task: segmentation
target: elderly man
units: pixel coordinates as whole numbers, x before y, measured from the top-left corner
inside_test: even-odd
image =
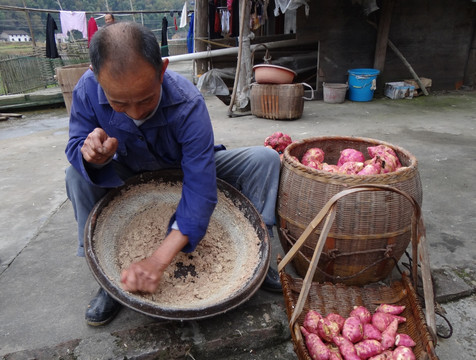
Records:
[[[115,18],[113,14],[108,13],[108,14],[105,15],[105,23],[106,25],[110,25],[114,23],[115,23]]]
[[[269,227],[274,224],[275,208],[279,180],[280,162],[278,153],[263,146],[250,147],[227,150],[221,145],[215,146],[212,125],[203,97],[192,83],[175,73],[167,70],[168,59],[161,60],[161,49],[153,33],[140,25],[123,22],[104,27],[94,35],[90,45],[91,68],[82,77],[74,90],[66,155],[72,166],[66,170],[66,185],[68,197],[72,202],[78,224],[79,256],[84,256],[83,240],[84,228],[88,216],[95,203],[110,189],[122,185],[126,179],[138,173],[168,168],[181,168],[184,175],[182,196],[176,212],[170,221],[168,234],[151,256],[123,270],[121,280],[124,289],[133,292],[155,292],[165,269],[179,252],[192,252],[205,234],[217,200],[216,176],[232,184],[251,200]],[[86,312],[86,323],[95,326],[102,325],[113,319],[121,305],[100,288],[97,295],[90,303]],[[276,271],[270,268],[263,284],[263,289],[280,292],[281,286]]]

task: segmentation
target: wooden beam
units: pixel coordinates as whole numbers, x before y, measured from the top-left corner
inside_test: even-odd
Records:
[[[389,40],[388,39],[388,44],[398,57],[399,57],[410,72],[415,80],[418,84],[424,95],[428,96],[429,94],[426,88],[419,77],[413,69],[413,68],[403,55],[393,43]]]
[[[411,65],[406,59],[403,55],[398,49],[391,41],[391,40],[387,38],[387,44],[401,60],[407,68],[412,75],[415,80],[418,84],[424,95],[428,96],[429,94],[426,88],[419,77],[413,69]],[[370,21],[366,21],[372,26],[377,29],[377,25]]]
[[[196,11],[194,21],[194,52],[200,52],[207,51],[207,43],[202,41],[202,39],[209,40],[208,31],[208,0],[197,0],[195,4],[195,9]],[[196,75],[201,75],[208,71],[208,59],[198,59],[195,63],[195,69]]]
[[[376,48],[375,52],[374,63],[374,68],[380,70],[380,72],[383,72],[386,56],[386,52],[388,40],[389,31],[390,27],[392,14],[394,6],[394,0],[383,0],[377,32]]]
[[[463,85],[470,87],[474,89],[476,88],[476,16],[473,25],[473,32],[471,44],[470,48],[468,52],[468,56],[465,68]]]
[[[29,12],[27,11],[25,11],[26,18],[30,33],[30,35],[32,40],[32,44],[35,48],[36,47],[36,43],[32,27]],[[24,8],[26,8],[26,5],[24,0],[23,1]]]

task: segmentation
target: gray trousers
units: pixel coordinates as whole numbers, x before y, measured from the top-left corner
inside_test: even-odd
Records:
[[[217,151],[215,155],[217,177],[227,182],[242,192],[254,205],[260,214],[265,224],[271,227],[275,222],[275,209],[279,183],[280,161],[278,153],[274,150],[261,146],[246,147],[229,150]],[[90,184],[71,165],[66,171],[66,185],[67,195],[72,203],[76,220],[78,225],[78,248],[77,255],[84,257],[84,230],[89,214],[94,206],[110,189],[98,187]],[[116,162],[115,167],[117,174],[124,180],[136,175],[123,166]]]

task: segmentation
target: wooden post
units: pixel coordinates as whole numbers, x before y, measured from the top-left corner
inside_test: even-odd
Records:
[[[195,8],[194,27],[195,25],[194,34],[195,34],[194,41],[194,51],[197,52],[207,51],[207,44],[200,39],[208,39],[208,0],[196,0]],[[195,66],[196,75],[201,75],[208,71],[208,59],[199,59],[195,61],[196,68]]]
[[[374,68],[380,70],[380,72],[383,72],[385,62],[387,45],[388,41],[388,37],[391,21],[392,14],[394,5],[394,0],[384,0],[382,5],[380,17],[378,25],[377,34],[376,47],[374,61]]]
[[[28,25],[32,40],[32,43],[34,47],[36,47],[36,43],[33,31],[31,24],[30,18],[28,10],[25,11],[26,17],[26,18]],[[26,5],[24,0],[23,0],[23,4],[26,9]]]
[[[228,108],[228,116],[233,116],[233,107],[236,105],[237,110],[240,110],[242,115],[248,115],[248,113],[243,110],[247,110],[250,106],[249,97],[249,92],[246,93],[245,89],[249,90],[249,85],[251,82],[251,51],[249,35],[250,35],[249,20],[249,6],[247,1],[243,1],[241,4],[240,13],[240,31],[238,49],[238,57],[236,63],[235,81],[233,84],[233,90],[231,97],[230,104]],[[239,106],[241,103],[246,103],[245,106]],[[236,101],[236,96],[238,95],[238,101]]]
[[[130,0],[130,5],[131,11],[134,11],[132,0]],[[135,15],[136,14],[132,13],[133,22],[134,22],[136,21],[135,16]]]
[[[418,84],[424,95],[428,96],[429,94],[427,90],[419,77],[413,69],[411,65],[406,59],[403,55],[393,43],[389,40],[388,39],[388,44],[390,47],[401,60],[410,72],[415,80]]]
[[[476,88],[476,20],[473,26],[473,32],[471,44],[468,54],[467,63],[466,61],[464,76],[464,85],[474,89]]]
[[[387,41],[386,39],[388,45],[402,61],[407,68],[409,70],[413,77],[420,87],[424,95],[428,96],[429,94],[419,77],[413,69],[411,65],[406,59],[403,55],[393,43],[387,37]],[[377,25],[374,23],[370,21],[368,21],[368,23],[377,29]]]
[[[235,101],[236,108],[242,111],[250,110],[250,87],[252,75],[251,62],[250,35],[250,7],[248,1],[243,1],[243,5],[240,9],[240,20],[240,34],[241,50],[237,59],[237,63],[240,62],[240,71],[237,71],[238,78],[237,97],[237,101]]]

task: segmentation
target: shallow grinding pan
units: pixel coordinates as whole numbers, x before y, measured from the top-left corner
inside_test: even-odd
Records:
[[[149,239],[152,235],[147,232],[147,226],[157,226],[166,229],[169,220],[153,222],[159,217],[169,216],[166,209],[175,209],[181,198],[182,180],[181,172],[168,170],[143,174],[129,180],[124,186],[110,191],[93,209],[86,224],[85,239],[86,259],[95,278],[108,293],[122,304],[144,314],[159,318],[175,320],[189,320],[210,317],[227,311],[245,302],[258,290],[266,275],[270,260],[270,246],[268,232],[257,211],[250,201],[236,189],[224,181],[217,179],[218,195],[218,202],[211,219],[207,234],[195,251],[189,254],[182,253],[177,256],[186,257],[173,262],[164,275],[170,274],[171,283],[165,283],[158,298],[124,291],[120,284],[120,273],[123,266],[123,246],[125,239],[134,239],[134,248],[137,241],[139,247],[145,241],[159,241],[163,239]],[[204,296],[201,289],[210,287],[210,281],[199,289],[186,290],[187,297],[195,291],[199,291],[198,299],[170,302],[171,293],[185,292],[182,286],[193,286],[214,271],[227,279],[220,282],[209,294]],[[213,270],[206,271],[193,265],[204,251],[212,252],[202,247],[211,241],[206,239],[214,229],[219,229],[220,238],[225,246],[220,250],[214,250],[216,254],[212,261],[205,261]],[[224,266],[223,257],[228,259],[228,265]],[[177,277],[181,281],[174,283]]]

